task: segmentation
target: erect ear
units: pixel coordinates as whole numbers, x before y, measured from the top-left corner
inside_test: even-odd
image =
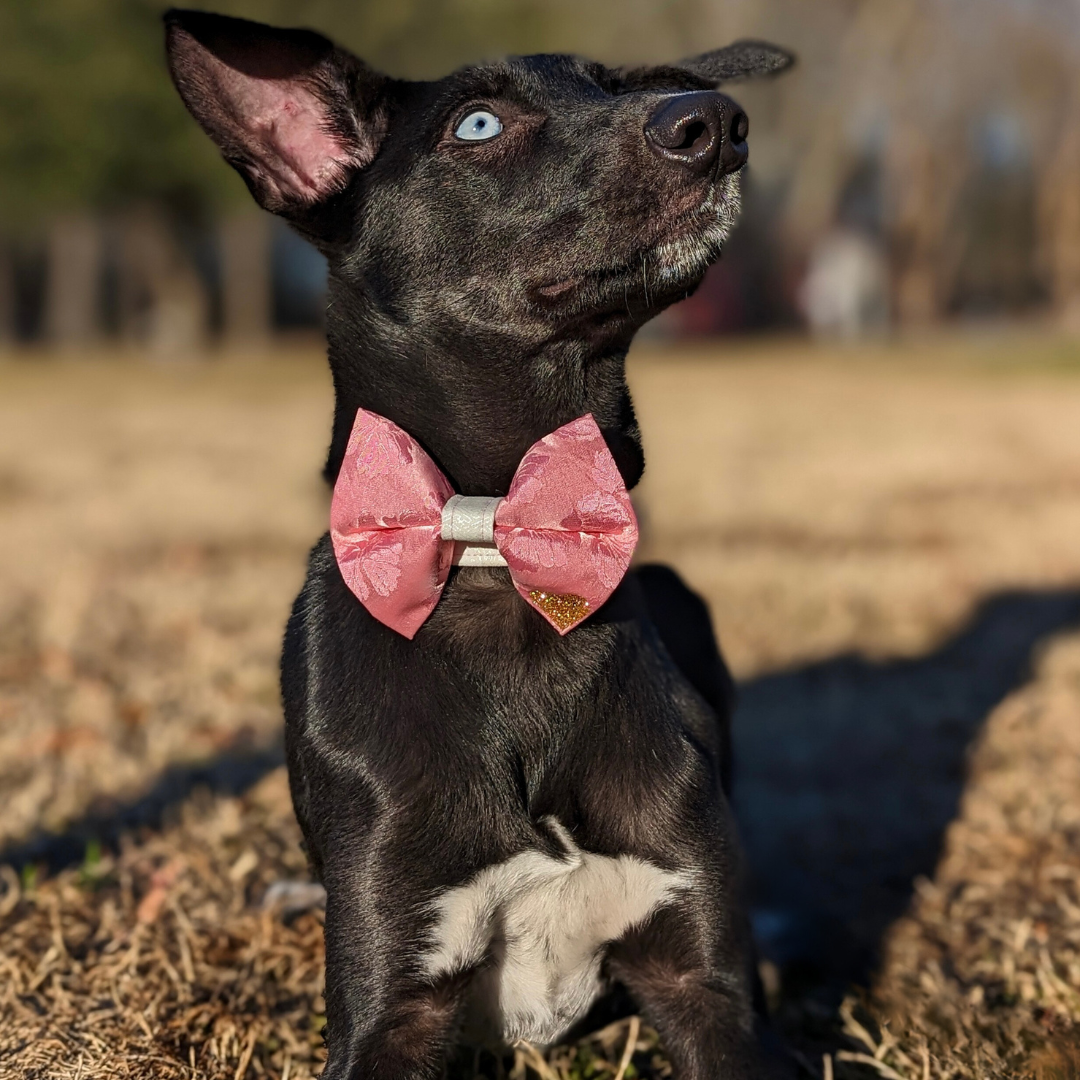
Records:
[[[682,60],[673,66],[689,71],[698,76],[716,83],[735,81],[756,77],[776,75],[793,65],[796,57],[789,52],[773,44],[752,40],[741,40],[719,49]]]
[[[272,28],[255,22],[201,12],[172,9],[165,14],[167,58],[172,78],[187,108],[219,147],[226,160],[240,172],[258,203],[268,210],[296,218],[344,188],[355,171],[370,163],[378,151],[386,126],[385,90],[389,81],[315,31]]]

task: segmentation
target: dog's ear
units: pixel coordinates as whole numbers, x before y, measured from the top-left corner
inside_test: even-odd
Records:
[[[344,188],[355,171],[372,162],[386,131],[385,93],[389,81],[315,31],[275,29],[255,22],[201,12],[172,9],[165,14],[167,58],[171,75],[185,105],[244,179],[261,207],[296,219]]]
[[[796,60],[793,54],[773,44],[752,40],[741,40],[719,49],[682,60],[673,66],[683,69],[717,84],[764,76],[776,75],[791,67]]]

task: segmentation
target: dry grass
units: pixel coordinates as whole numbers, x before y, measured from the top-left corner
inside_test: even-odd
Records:
[[[329,385],[318,356],[296,355],[257,364],[154,368],[133,363],[13,361],[0,369],[0,853],[63,853],[46,834],[74,829],[78,845],[173,774],[159,801],[167,804],[191,779],[175,769],[225,759],[215,778],[229,787],[234,767],[268,768],[280,727],[274,673],[281,626],[326,509],[317,473],[329,423]],[[640,498],[647,556],[672,560],[709,599],[730,659],[744,681],[852,653],[874,660],[928,655],[968,620],[981,600],[1004,589],[1075,589],[1080,583],[1080,367],[1072,347],[1036,338],[997,344],[941,341],[834,356],[796,345],[737,346],[723,361],[705,351],[640,355],[631,369],[650,462]],[[130,835],[116,852],[90,843],[77,867],[0,876],[0,1078],[309,1077],[319,1066],[321,929],[312,915],[286,923],[258,907],[267,883],[304,872],[280,769],[242,795],[197,793]],[[970,754],[965,792],[935,872],[918,885],[907,913],[888,931],[873,995],[840,1008],[783,971],[767,971],[781,1022],[813,1075],[932,1077],[1080,1076],[1075,1026],[1080,1019],[1080,638],[1064,629],[1042,647],[1030,681],[1013,689],[989,715]],[[518,1076],[615,1076],[631,1032],[625,1023],[590,1043],[506,1062]],[[664,1075],[654,1035],[640,1032],[626,1076]],[[928,756],[952,706],[943,702],[915,728]],[[890,767],[918,770],[920,746]]]
[[[1068,634],[1049,643],[1039,659],[1031,682],[1011,696],[991,715],[973,751],[970,774],[960,816],[948,829],[944,854],[933,881],[920,881],[910,912],[891,929],[876,989],[878,1014],[889,1019],[899,1042],[880,1056],[904,1077],[934,1076],[1020,1077],[1041,1069],[1048,1078],[1057,1066],[1062,1078],[1080,1075],[1076,1026],[1080,1020],[1080,634]]]
[[[322,929],[313,915],[302,916],[287,926],[257,903],[272,878],[303,874],[297,828],[290,818],[284,777],[279,772],[242,799],[196,799],[183,809],[182,820],[162,833],[145,835],[114,855],[90,856],[82,867],[42,883],[9,881],[2,933],[5,974],[0,1033],[0,1076],[23,1077],[187,1080],[191,1075],[224,1080],[244,1075],[310,1077],[320,1058]]]
[[[328,379],[315,356],[265,365],[150,367],[134,363],[15,363],[0,369],[0,662],[5,683],[0,704],[0,788],[4,793],[0,847],[22,839],[35,830],[59,830],[92,809],[105,814],[167,768],[267,742],[280,728],[276,669],[282,626],[303,574],[305,552],[321,530],[326,497],[318,474],[329,421]]]
[[[1080,383],[1080,349],[1023,337],[1012,341],[931,340],[863,350],[818,350],[765,343],[740,347],[730,359],[719,360],[716,351],[689,350],[675,357],[647,353],[633,369],[634,397],[646,439],[647,467],[640,498],[647,526],[644,555],[672,561],[709,599],[730,662],[741,679],[850,652],[873,658],[923,655],[965,622],[983,597],[1007,589],[1059,587],[1080,582]]]

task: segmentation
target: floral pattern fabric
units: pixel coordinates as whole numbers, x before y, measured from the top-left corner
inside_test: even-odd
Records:
[[[604,604],[626,572],[637,541],[638,526],[625,485],[594,418],[589,413],[544,437],[526,453],[495,516],[494,543],[505,559],[517,592],[563,635]],[[441,540],[442,507],[454,492],[439,468],[413,438],[386,418],[361,409],[357,415],[335,488],[331,511],[331,537],[344,581],[375,618],[411,639],[437,604],[452,562],[454,542]],[[538,597],[571,597],[584,613],[573,621],[555,620]]]

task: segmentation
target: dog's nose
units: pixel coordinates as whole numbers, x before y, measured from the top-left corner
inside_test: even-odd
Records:
[[[645,125],[644,132],[647,143],[658,156],[697,173],[705,173],[717,168],[720,175],[736,171],[744,165],[748,156],[747,144],[748,122],[746,115],[734,101],[722,94],[710,91],[676,94],[664,100]]]

